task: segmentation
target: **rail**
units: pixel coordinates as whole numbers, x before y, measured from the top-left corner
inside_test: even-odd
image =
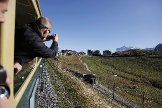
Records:
[[[35,61],[34,67],[31,71],[28,76],[25,80],[23,84],[21,86],[18,91],[15,95],[15,100],[14,98],[15,102],[14,101],[15,105],[16,106],[17,106],[21,99],[23,95],[27,89],[28,84],[29,86],[30,81],[32,81],[32,78],[36,71],[38,67],[39,66],[42,59],[40,58],[36,63]],[[32,89],[33,89],[33,88],[32,87]],[[29,93],[29,95],[30,95],[30,94]]]

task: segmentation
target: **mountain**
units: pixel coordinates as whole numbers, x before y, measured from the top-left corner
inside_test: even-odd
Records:
[[[116,48],[116,52],[119,52],[129,50],[134,48],[130,46],[130,47],[123,46],[119,48]]]
[[[155,50],[162,50],[162,43],[158,44],[155,48]]]
[[[154,50],[156,48],[146,48],[143,50]]]
[[[130,47],[123,46],[119,48],[116,48],[116,52],[120,52],[132,49],[138,49],[140,48],[135,48],[130,46]],[[158,44],[157,47],[157,49],[161,49],[162,51],[162,44]],[[144,48],[146,49],[142,49],[145,50],[154,50],[156,48]]]

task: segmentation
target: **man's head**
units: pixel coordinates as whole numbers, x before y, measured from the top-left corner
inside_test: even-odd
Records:
[[[0,66],[0,85],[3,84],[5,84],[10,85],[11,83],[11,79],[9,75],[5,69],[1,64]]]
[[[7,13],[7,9],[9,0],[0,0],[0,23],[4,23],[5,21],[4,15],[6,11]]]
[[[51,27],[51,23],[49,19],[45,17],[41,17],[37,19],[36,23],[40,29],[40,32],[41,30],[43,40],[45,41],[50,32]]]

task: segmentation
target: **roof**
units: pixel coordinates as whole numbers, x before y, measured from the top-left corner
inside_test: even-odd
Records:
[[[37,18],[41,16],[41,11],[39,5],[38,0],[16,0],[16,25],[23,25],[30,22],[35,20]]]

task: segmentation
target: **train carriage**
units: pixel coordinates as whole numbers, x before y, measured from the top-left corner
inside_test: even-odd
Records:
[[[14,40],[15,28],[23,25],[26,23],[33,21],[37,18],[41,16],[41,13],[39,5],[38,0],[10,0],[9,3],[8,7],[8,11],[5,15],[5,23],[0,25],[0,64],[1,64],[5,67],[9,74],[13,82],[14,82]],[[28,67],[32,67],[31,70],[30,74],[27,76],[24,82],[20,88],[17,92],[18,93],[14,93],[14,83],[11,84],[10,88],[11,90],[11,94],[9,100],[9,102],[10,108],[16,108],[20,101],[31,79],[40,63],[41,59],[42,58],[35,58],[32,63],[27,64],[31,66]]]

